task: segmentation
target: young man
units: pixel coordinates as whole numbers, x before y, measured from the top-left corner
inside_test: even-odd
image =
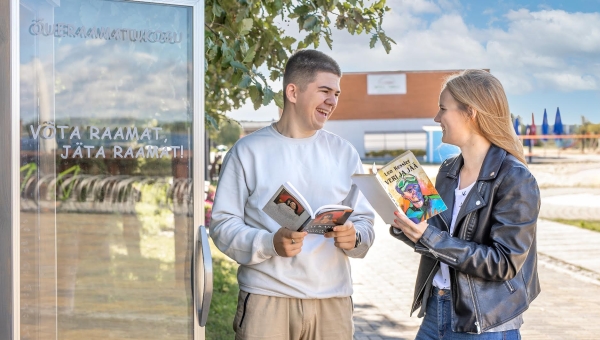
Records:
[[[337,63],[325,54],[314,50],[300,50],[290,57],[284,73],[284,109],[279,121],[241,139],[228,153],[224,161],[212,215],[211,236],[219,249],[239,263],[238,278],[240,289],[237,312],[233,324],[237,339],[306,339],[333,340],[352,339],[353,331],[351,295],[353,291],[348,257],[363,258],[374,240],[373,222],[374,211],[352,183],[351,174],[363,172],[361,161],[356,151],[346,140],[321,129],[336,107],[340,91],[341,72]],[[281,185],[289,180],[304,196],[311,206],[318,207],[327,204],[341,204],[353,207],[354,212],[347,222],[324,236],[291,231],[282,227],[261,210]]]

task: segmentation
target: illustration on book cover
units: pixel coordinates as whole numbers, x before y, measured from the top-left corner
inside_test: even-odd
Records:
[[[378,173],[386,186],[388,194],[399,206],[409,219],[416,223],[423,221],[447,209],[447,208],[434,186],[412,153],[403,157],[399,157],[379,170]]]
[[[332,230],[335,225],[344,224],[345,222],[353,212],[352,208],[344,205],[332,204],[322,206],[314,211],[310,206],[302,194],[290,183],[286,182],[276,192],[263,208],[263,211],[277,222],[281,226],[294,231],[305,231],[312,234],[323,234]]]

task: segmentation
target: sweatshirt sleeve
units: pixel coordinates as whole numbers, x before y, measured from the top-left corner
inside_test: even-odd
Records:
[[[273,246],[273,234],[266,230],[252,227],[244,223],[244,209],[248,201],[249,193],[243,166],[233,149],[225,157],[221,171],[213,208],[210,227],[210,235],[218,249],[240,264],[245,265],[251,265],[260,263],[274,256],[278,256]]]
[[[356,248],[349,250],[344,250],[347,256],[355,258],[364,258],[375,239],[374,226],[374,220],[375,214],[373,209],[366,199],[355,184],[353,184],[347,198],[341,203],[354,208],[354,211],[350,218],[354,225],[356,230],[360,232],[361,236],[361,244]],[[359,160],[355,173],[364,173],[362,164]]]

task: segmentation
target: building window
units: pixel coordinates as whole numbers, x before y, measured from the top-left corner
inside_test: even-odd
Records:
[[[426,145],[426,132],[366,132],[364,138],[365,155],[368,157],[377,157],[396,156],[405,151],[410,150],[418,156],[425,153]]]

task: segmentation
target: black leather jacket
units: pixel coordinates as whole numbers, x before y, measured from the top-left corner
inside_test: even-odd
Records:
[[[536,228],[540,202],[540,192],[536,181],[525,165],[499,147],[492,145],[487,153],[475,185],[467,197],[458,215],[453,235],[449,234],[454,198],[454,191],[458,184],[459,172],[463,164],[462,155],[448,159],[442,164],[436,179],[436,188],[449,209],[431,218],[429,224],[421,239],[415,244],[392,226],[389,233],[413,247],[422,255],[417,277],[411,314],[422,305],[419,317],[424,315],[434,276],[441,261],[449,266],[453,307],[452,318],[452,331],[457,332],[480,333],[497,326],[523,313],[540,292],[537,270]]]

